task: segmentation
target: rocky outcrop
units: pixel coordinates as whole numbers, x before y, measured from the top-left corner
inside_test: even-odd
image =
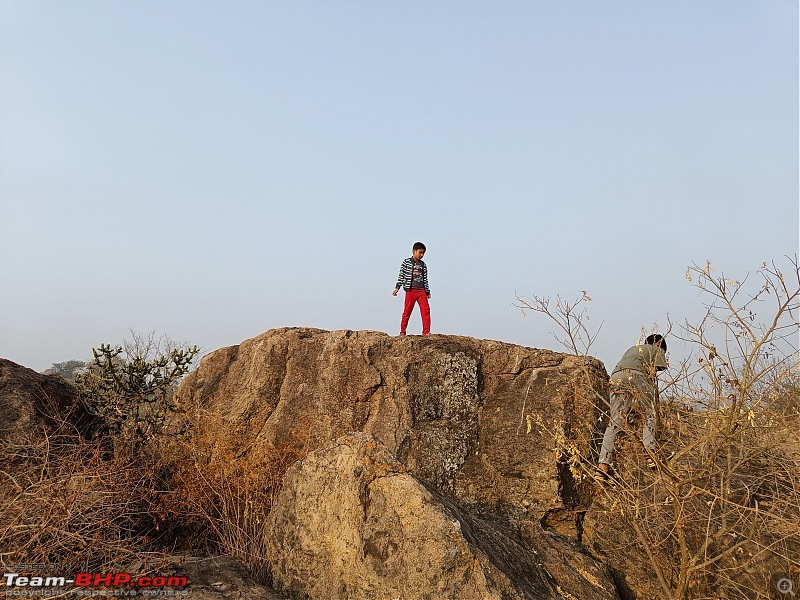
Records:
[[[302,429],[320,450],[288,472],[279,504],[273,508],[269,532],[276,579],[289,591],[314,597],[369,597],[380,589],[411,590],[416,584],[431,592],[430,597],[613,598],[617,593],[605,567],[580,549],[583,515],[591,503],[592,484],[577,479],[553,451],[553,433],[583,456],[591,456],[600,424],[597,397],[606,393],[607,372],[599,361],[493,341],[446,335],[395,337],[376,332],[288,328],[269,331],[242,344],[208,354],[175,394],[180,414],[215,414],[232,434],[233,456],[246,456],[265,448],[276,448]],[[356,431],[366,436],[340,439]],[[190,419],[175,426],[191,427]]]
[[[42,434],[43,427],[50,431],[66,426],[71,430],[86,431],[94,421],[80,402],[75,388],[57,375],[44,375],[0,357],[0,443],[7,443],[11,438]]]
[[[176,403],[185,410],[200,408],[218,414],[241,434],[238,441],[241,454],[255,446],[277,444],[300,423],[312,431],[320,447],[353,430],[372,434],[418,479],[467,505],[483,507],[501,515],[539,519],[576,539],[580,536],[580,516],[590,501],[591,488],[575,479],[553,456],[551,435],[542,435],[535,421],[541,418],[545,427],[555,427],[583,454],[589,456],[599,417],[593,394],[604,394],[607,376],[600,361],[493,341],[445,335],[394,337],[371,331],[327,331],[304,328],[273,329],[239,345],[208,354],[177,391]]]
[[[525,542],[517,531],[502,522],[476,516],[416,479],[381,443],[365,433],[344,436],[331,446],[315,452],[291,468],[285,476],[283,488],[269,516],[265,537],[276,587],[295,596],[326,600],[421,599],[485,600],[490,599],[615,598],[614,584],[600,564],[583,557],[584,572],[567,564],[548,548]]]

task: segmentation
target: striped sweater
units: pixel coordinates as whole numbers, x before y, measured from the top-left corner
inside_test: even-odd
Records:
[[[396,285],[396,289],[402,287],[406,291],[410,291],[412,284],[412,280],[413,266],[414,262],[413,258],[407,258],[402,262]],[[427,267],[423,260],[418,262],[421,264],[423,277],[423,282],[426,295],[430,295],[427,272]]]

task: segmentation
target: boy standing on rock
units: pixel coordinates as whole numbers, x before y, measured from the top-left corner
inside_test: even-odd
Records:
[[[428,281],[426,264],[421,260],[427,249],[422,242],[416,242],[412,249],[412,257],[405,259],[402,263],[396,285],[392,295],[396,296],[401,286],[405,292],[405,300],[400,329],[400,335],[405,335],[409,319],[414,307],[415,303],[419,303],[422,322],[422,335],[430,335],[430,310],[428,300],[431,296]]]

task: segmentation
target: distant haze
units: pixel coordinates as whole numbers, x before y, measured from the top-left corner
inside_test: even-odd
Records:
[[[537,315],[523,316],[513,305],[516,293],[574,297],[589,291],[591,323],[603,325],[594,353],[610,367],[642,331],[702,314],[698,293],[684,277],[687,265],[707,261],[737,280],[767,261],[798,252],[798,2],[776,1],[574,2],[342,2],[0,0],[0,355],[41,372],[55,362],[90,358],[93,345],[120,342],[133,328],[199,344],[208,352],[283,325],[376,330],[397,334],[403,298],[390,296],[400,264],[418,239],[427,245],[433,331],[557,349],[549,322]],[[420,333],[419,313],[414,312],[409,333]]]

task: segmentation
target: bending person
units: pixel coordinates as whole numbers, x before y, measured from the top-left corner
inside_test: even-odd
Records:
[[[597,467],[597,477],[602,480],[608,480],[611,466],[614,461],[615,452],[614,447],[616,438],[623,425],[631,408],[638,402],[642,411],[646,415],[643,426],[642,438],[645,448],[652,452],[656,451],[656,416],[658,397],[657,374],[668,367],[666,356],[667,345],[662,335],[652,334],[646,338],[645,343],[628,349],[613,370],[610,379],[610,420],[604,434]],[[648,466],[654,468],[656,463],[648,457]]]

